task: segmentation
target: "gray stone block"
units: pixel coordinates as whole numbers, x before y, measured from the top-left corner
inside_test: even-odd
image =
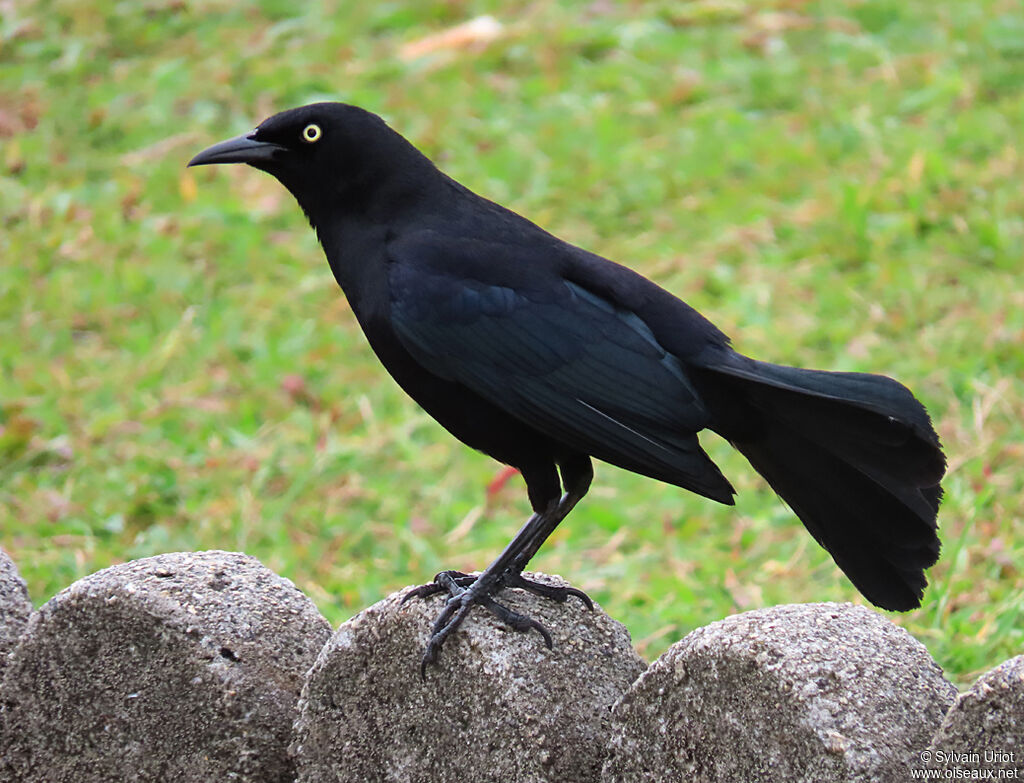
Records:
[[[0,680],[2,680],[8,654],[12,651],[25,628],[32,610],[32,606],[25,582],[20,576],[14,563],[4,551],[0,548]]]
[[[952,709],[948,712],[923,758],[922,766],[947,771],[955,779],[970,779],[972,770],[1004,772],[1003,778],[994,775],[991,779],[1024,779],[1024,654],[1009,660],[984,675],[967,691],[960,695]]]
[[[512,632],[483,610],[474,611],[455,635],[447,640],[437,665],[428,668],[425,683],[419,677],[420,660],[430,628],[444,601],[439,597],[400,604],[401,593],[395,593],[342,625],[321,653],[302,693],[293,749],[301,783],[339,783],[343,781],[405,783],[556,781],[562,783],[597,780],[608,743],[610,708],[645,667],[633,650],[626,629],[598,608],[589,612],[575,597],[562,604],[515,589],[501,592],[500,602],[543,623],[553,636],[554,648],[549,651],[538,634]],[[566,584],[556,577],[536,576],[552,584]]]
[[[94,781],[293,781],[295,776],[287,752],[296,701],[305,675],[331,630],[307,597],[250,556],[224,552],[166,554],[108,568],[83,579],[60,593],[36,612],[11,658],[0,694],[7,743],[15,778],[22,783],[90,783]]]
[[[917,759],[957,695],[922,645],[877,612],[847,604],[783,605],[737,615],[694,631],[671,648],[644,673],[613,710],[616,731],[602,780],[610,781],[722,781],[795,782],[862,781],[866,783],[905,782],[909,764]]]

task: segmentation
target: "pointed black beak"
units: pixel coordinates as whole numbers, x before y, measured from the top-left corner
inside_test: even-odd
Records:
[[[187,164],[188,167],[195,166],[228,163],[248,163],[254,165],[272,160],[277,152],[287,149],[279,145],[254,139],[251,133],[226,140],[211,146],[198,154]]]

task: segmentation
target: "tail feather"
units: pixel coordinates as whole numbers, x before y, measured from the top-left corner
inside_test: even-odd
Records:
[[[876,606],[903,611],[919,606],[927,581],[923,572],[937,560],[940,548],[936,520],[942,493],[940,483],[945,471],[945,459],[926,410],[903,385],[885,376],[808,370],[758,362],[735,355],[725,362],[701,368],[697,380],[716,420],[715,430],[726,436],[792,509],[859,590]]]

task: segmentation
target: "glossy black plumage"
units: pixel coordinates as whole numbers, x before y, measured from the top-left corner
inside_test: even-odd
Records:
[[[724,334],[682,301],[631,270],[559,240],[518,215],[476,195],[446,176],[374,114],[343,104],[317,104],[274,115],[249,135],[213,146],[190,164],[245,162],[273,174],[293,193],[316,231],[332,269],[374,351],[401,387],[458,439],[522,471],[535,513],[522,532],[479,579],[450,572],[420,594],[451,593],[425,660],[433,660],[440,645],[474,603],[482,604],[519,629],[537,627],[496,605],[492,596],[505,585],[527,586],[519,573],[546,537],[588,489],[591,457],[676,485],[723,503],[732,503],[733,488],[701,448],[696,433],[707,428],[728,439],[772,485],[868,599],[885,608],[906,610],[919,604],[925,584],[924,571],[939,555],[936,519],[945,460],[925,409],[904,386],[883,376],[803,370],[754,361],[734,352]]]

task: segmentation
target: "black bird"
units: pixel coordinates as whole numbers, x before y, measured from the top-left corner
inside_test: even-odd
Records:
[[[273,175],[294,195],[315,230],[334,275],[377,357],[402,388],[457,439],[522,472],[534,513],[502,553],[478,577],[447,570],[406,597],[450,593],[424,654],[421,673],[476,603],[518,630],[536,629],[552,644],[543,626],[498,604],[493,597],[504,587],[520,587],[563,602],[572,594],[591,604],[579,590],[542,585],[521,576],[528,561],[589,489],[592,457],[732,505],[734,489],[698,443],[697,433],[707,428],[731,442],[781,496],[864,596],[886,610],[908,610],[919,605],[927,582],[924,573],[938,558],[937,516],[946,461],[927,412],[906,387],[885,376],[800,369],[753,360],[733,351],[728,338],[693,308],[632,270],[560,240],[519,215],[468,190],[442,172],[378,116],[350,104],[317,103],[276,114],[245,135],[222,142],[199,153],[188,165],[245,163]]]

